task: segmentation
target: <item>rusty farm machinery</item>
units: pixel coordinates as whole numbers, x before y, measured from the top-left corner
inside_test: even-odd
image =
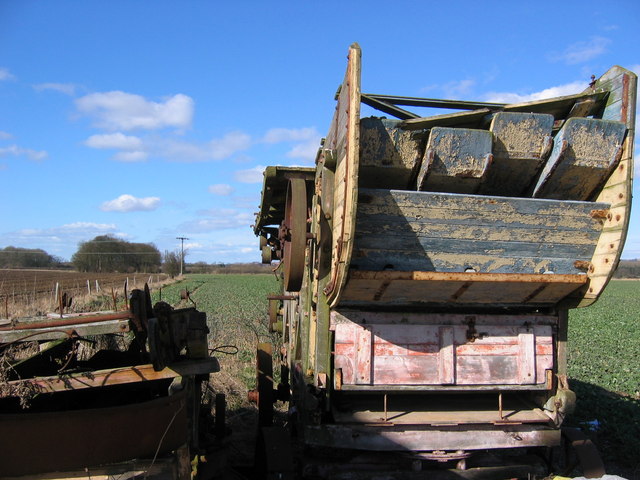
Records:
[[[580,446],[576,451],[589,475],[602,473],[601,463],[588,444],[560,426],[576,402],[567,380],[567,311],[593,304],[604,289],[617,265],[627,232],[630,207],[637,76],[621,67],[613,67],[579,94],[518,104],[499,104],[366,94],[361,91],[361,50],[354,44],[349,51],[346,75],[338,91],[334,117],[312,168],[271,166],[265,169],[261,206],[254,226],[264,262],[279,261],[284,291],[269,298],[271,329],[282,334],[280,386],[273,385],[270,345],[260,345],[258,355],[258,396],[267,474],[317,478],[371,478],[372,471],[387,478],[523,478],[546,475],[564,438]],[[273,401],[289,396],[289,428],[296,439],[292,452],[282,454],[283,428],[272,426]],[[406,107],[447,108],[447,113],[430,116],[417,115]],[[360,118],[363,103],[386,115]]]
[[[23,319],[0,327],[0,351],[3,360],[0,387],[0,478],[108,478],[191,479],[202,459],[210,458],[224,436],[224,396],[216,396],[207,404],[201,400],[210,374],[219,371],[218,360],[209,354],[207,315],[193,307],[175,308],[161,301],[153,305],[147,285],[144,290],[136,289],[128,295],[127,308],[108,312],[81,314],[65,314],[62,307],[59,314],[31,319]],[[210,413],[213,408],[216,412],[215,419]]]

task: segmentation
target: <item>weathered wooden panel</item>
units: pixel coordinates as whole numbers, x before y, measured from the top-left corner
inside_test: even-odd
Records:
[[[507,112],[498,112],[492,120],[490,130],[493,135],[493,159],[486,176],[480,187],[479,193],[483,194],[505,196],[523,196],[539,172],[551,149],[553,142],[551,135],[554,122],[553,116],[549,114],[542,114]]]
[[[309,425],[305,427],[305,440],[308,444],[327,447],[373,451],[392,451],[405,450],[409,451],[466,450],[485,450],[489,447],[493,449],[503,448],[546,447],[559,446],[561,442],[561,433],[560,429],[542,425],[537,429],[530,424],[505,427],[506,420],[499,422],[501,426],[488,429],[473,425],[462,429],[443,429],[438,426],[428,429],[423,427],[409,428],[402,426],[393,429],[388,425],[377,426],[363,425],[359,428],[341,421],[337,424]],[[494,478],[513,478],[526,477],[530,467],[520,470],[515,466],[513,471],[505,475],[503,471]],[[379,423],[383,416],[377,411],[377,416],[372,415],[368,418],[377,418],[370,423]],[[540,422],[549,423],[538,409]],[[470,423],[484,423],[481,419]],[[456,424],[450,420],[448,424]]]
[[[377,188],[391,188],[404,189],[409,188],[410,182],[421,160],[424,148],[422,135],[414,133],[398,128],[399,121],[375,117],[368,117],[360,120],[359,183],[360,187]]]
[[[455,378],[456,373],[455,370],[456,361],[455,359],[456,351],[454,335],[454,328],[451,326],[443,326],[438,328],[439,346],[439,353],[438,358],[439,362],[438,377],[438,383],[443,384],[455,384],[456,379]]]
[[[325,290],[331,304],[335,303],[346,280],[346,275],[352,251],[355,225],[355,214],[357,201],[360,134],[359,130],[360,114],[360,99],[361,49],[356,43],[349,48],[348,65],[344,80],[340,88],[336,110],[325,145],[334,151],[337,162],[334,189],[334,209],[331,215],[333,219],[332,252],[331,276]]]
[[[335,351],[335,368],[342,370],[343,385],[534,385],[546,383],[546,370],[553,369],[552,327],[547,325],[534,325],[523,327],[521,323],[509,325],[496,325],[477,323],[471,319],[467,325],[362,324],[344,321],[334,325],[336,346]]]
[[[492,144],[492,137],[490,132],[483,130],[455,128],[435,127],[431,130],[417,180],[417,190],[440,192],[463,193],[475,193],[484,177],[492,160],[491,148]]]
[[[626,130],[625,124],[621,122],[582,118],[569,118],[556,136],[553,150],[543,170],[533,193],[534,197],[570,200],[589,200],[594,194],[597,187],[601,186],[615,167],[620,159],[622,144]]]
[[[587,275],[538,274],[524,275],[519,274],[467,273],[451,273],[427,271],[352,271],[342,299],[342,304],[352,306],[383,305],[422,305],[433,304],[449,306],[462,305],[480,305],[533,307],[553,305],[587,283]]]
[[[516,394],[504,395],[502,417],[498,407],[497,395],[489,394],[477,394],[472,396],[434,395],[430,396],[400,395],[389,396],[387,404],[387,429],[391,424],[406,425],[439,425],[484,424],[527,423],[548,423],[550,419],[541,409],[533,407],[530,402]],[[334,414],[338,423],[347,424],[365,423],[374,424],[384,420],[383,404],[378,396],[354,396],[357,401],[357,409],[336,409]]]
[[[590,261],[603,225],[603,219],[592,211],[608,211],[609,205],[602,203],[578,202],[385,190],[361,189],[357,217],[356,237],[351,266],[363,270],[377,270],[459,272],[470,270],[477,272],[579,274],[584,272],[575,266],[575,261]]]

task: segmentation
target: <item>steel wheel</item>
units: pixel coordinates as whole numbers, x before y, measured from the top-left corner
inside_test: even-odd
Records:
[[[283,257],[285,290],[295,292],[300,290],[304,273],[305,253],[307,238],[307,200],[305,180],[293,178],[289,181],[287,192],[282,232],[284,237],[281,242],[284,252]]]

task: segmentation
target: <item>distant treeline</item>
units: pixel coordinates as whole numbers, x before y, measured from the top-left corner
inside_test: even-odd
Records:
[[[160,252],[153,244],[128,242],[108,235],[96,237],[92,240],[80,243],[78,251],[72,256],[71,261],[76,270],[84,272],[143,272],[152,273],[159,272],[162,264],[162,256]]]
[[[640,259],[635,259],[633,260],[621,260],[617,269],[614,275],[614,278],[640,278]]]
[[[30,249],[8,246],[0,250],[0,268],[58,268],[62,263],[61,259],[52,255],[41,249]]]

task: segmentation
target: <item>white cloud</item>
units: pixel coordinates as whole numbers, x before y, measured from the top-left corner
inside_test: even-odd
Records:
[[[0,81],[11,80],[15,79],[15,76],[12,74],[10,72],[7,68],[0,68]]]
[[[240,170],[235,172],[234,176],[236,180],[241,183],[247,183],[251,184],[256,183],[263,183],[263,173],[266,167],[261,165],[254,167],[255,168]]]
[[[239,131],[235,131],[226,134],[222,137],[213,139],[206,143],[202,144],[180,141],[173,139],[157,139],[148,142],[147,148],[155,155],[175,161],[186,162],[198,162],[216,160],[222,160],[230,157],[243,150],[247,149],[251,146],[252,142],[250,135]]]
[[[208,186],[208,191],[214,195],[227,196],[231,195],[235,190],[231,185],[225,184],[216,184]]]
[[[178,230],[190,233],[200,233],[215,232],[220,230],[224,230],[240,228],[248,228],[253,223],[254,219],[252,214],[232,209],[213,209],[202,213],[210,218],[203,218],[185,222],[179,226]]]
[[[7,147],[0,148],[0,157],[13,156],[20,157],[24,156],[31,160],[38,161],[45,159],[49,154],[45,151],[38,151],[26,148],[24,148],[14,144]]]
[[[295,145],[288,151],[286,155],[288,158],[292,158],[304,160],[310,165],[312,165],[315,159],[320,143],[319,139],[311,139],[309,141]]]
[[[142,211],[151,211],[157,209],[160,203],[160,198],[154,197],[137,198],[128,194],[123,194],[117,198],[103,203],[100,208],[103,211],[125,212]]]
[[[540,91],[527,94],[522,94],[511,92],[491,92],[485,95],[485,101],[495,103],[519,103],[540,100],[560,96],[573,95],[581,92],[588,87],[588,82],[582,81],[578,81],[549,88]]]
[[[87,147],[98,149],[111,149],[122,150],[113,156],[113,160],[130,163],[143,161],[147,160],[149,154],[145,149],[144,141],[136,136],[125,135],[122,133],[119,132],[111,134],[98,134],[90,136],[84,143]]]
[[[91,222],[73,222],[75,223],[65,224],[57,229],[59,233],[72,231],[85,230],[91,230],[101,232],[112,231],[117,228],[115,224],[103,224]]]
[[[65,95],[74,96],[77,88],[77,86],[73,84],[53,83],[44,83],[40,84],[37,84],[32,87],[39,92],[50,90],[65,94]]]
[[[446,98],[453,99],[457,99],[468,96],[472,90],[476,83],[474,79],[467,79],[463,80],[457,81],[452,81],[442,86],[444,93]]]
[[[122,151],[124,152],[119,152],[114,155],[113,159],[121,162],[130,163],[139,162],[147,160],[149,154],[144,151]]]
[[[218,160],[230,157],[232,155],[237,152],[245,150],[251,146],[251,138],[248,134],[238,131],[230,132],[220,139],[213,139],[209,144],[211,158]]]
[[[321,136],[314,126],[297,129],[275,128],[269,129],[262,139],[262,142],[270,144],[288,142],[297,142],[287,153],[286,156],[290,158],[302,159],[308,162],[312,162],[315,158],[320,142]]]
[[[98,134],[90,136],[84,143],[89,147],[99,149],[112,149],[133,150],[137,150],[142,147],[142,143],[141,139],[135,136],[128,136],[118,132],[119,133],[107,134]]]
[[[305,141],[318,138],[320,135],[314,127],[307,127],[305,128],[295,129],[277,128],[273,128],[267,131],[262,140],[264,143],[272,143]]]
[[[0,131],[0,140],[8,140],[12,138],[13,138],[13,134],[12,136],[10,133],[2,131]]]
[[[93,236],[108,233],[113,233],[117,228],[115,224],[105,224],[90,222],[79,222],[81,221],[44,229],[29,228],[18,230],[19,231],[7,234],[2,237],[11,237],[16,240],[27,240],[31,238],[47,238],[51,240],[61,240],[61,238],[78,238],[79,235],[86,236]]]
[[[112,91],[108,92],[95,93],[84,96],[76,100],[76,106],[79,112],[92,118],[97,127],[112,131],[117,130],[130,131],[128,130],[145,129],[151,130],[169,127],[174,127],[180,129],[188,128],[191,124],[194,110],[194,102],[189,96],[182,94],[177,94],[167,99],[163,102],[155,102],[148,100],[141,96],[120,91]]]
[[[577,42],[568,46],[563,52],[550,55],[551,60],[556,61],[563,61],[567,64],[572,65],[588,61],[606,52],[611,40],[599,36],[595,36],[586,41]]]

